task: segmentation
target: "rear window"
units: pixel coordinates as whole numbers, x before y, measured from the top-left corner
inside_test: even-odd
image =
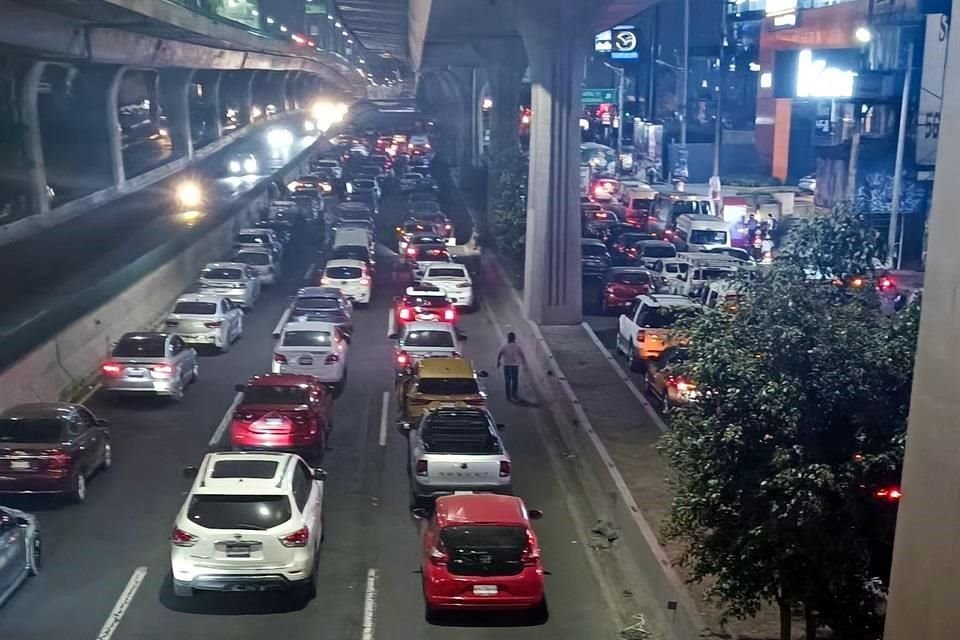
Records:
[[[142,337],[121,339],[113,349],[112,355],[116,357],[164,357],[166,341],[165,337],[159,336]]]
[[[417,387],[418,391],[422,394],[431,395],[471,395],[480,394],[479,386],[476,380],[471,378],[426,378],[420,380]]]
[[[245,478],[272,479],[276,474],[278,463],[271,460],[220,460],[215,463],[210,476],[212,478]]]
[[[432,230],[432,225],[428,223],[418,223],[406,223],[403,228],[404,232],[409,233],[415,233]]]
[[[450,348],[454,347],[454,342],[453,337],[448,331],[411,331],[404,336],[402,342],[402,346],[423,347]]]
[[[308,390],[304,387],[288,385],[264,386],[247,386],[243,395],[243,404],[284,405],[297,405],[306,404],[308,399]]]
[[[445,249],[439,248],[420,248],[418,251],[418,258],[425,260],[435,260],[445,261],[449,259],[449,254]]]
[[[611,282],[628,285],[647,285],[651,283],[650,275],[645,272],[629,272],[614,274],[611,278]]]
[[[295,305],[295,309],[314,310],[335,310],[339,309],[339,302],[335,299],[323,297],[325,298],[297,298]]]
[[[427,277],[447,277],[462,278],[466,276],[463,269],[458,268],[442,267],[440,268],[430,268],[427,273]]]
[[[283,495],[262,496],[207,495],[193,495],[189,506],[187,517],[196,525],[211,529],[266,530],[287,522],[291,516],[291,507],[289,499]]]
[[[675,257],[677,253],[676,248],[671,245],[639,245],[638,248],[643,257],[658,258],[666,258]]]
[[[264,245],[269,244],[267,237],[259,234],[238,234],[236,241],[239,244],[260,244]]]
[[[210,302],[185,302],[177,302],[172,313],[178,314],[195,315],[211,315],[217,313],[217,304]]]
[[[322,331],[301,331],[286,331],[283,338],[282,345],[293,347],[328,347],[331,343],[331,336],[330,332]]]
[[[61,421],[53,418],[0,418],[0,442],[9,443],[42,444],[52,444],[61,442]]]
[[[418,173],[407,173],[405,177],[406,178],[412,180],[421,180],[425,177],[422,174]]]
[[[725,244],[727,241],[727,232],[723,230],[693,230],[690,234],[689,242],[696,244]]]
[[[589,256],[601,256],[606,255],[607,251],[605,247],[600,245],[586,244],[582,245],[582,255]]]
[[[203,270],[201,274],[201,278],[211,280],[240,280],[244,272],[238,269],[222,268],[209,268]]]
[[[634,198],[631,202],[631,209],[644,212],[649,212],[652,207],[653,200],[646,199],[642,199]]]
[[[446,306],[449,304],[445,295],[428,296],[410,296],[408,295],[403,297],[403,302],[406,306],[415,307],[422,307],[429,308]]]
[[[325,275],[330,278],[341,279],[357,279],[362,277],[362,270],[358,267],[339,266],[335,267],[327,267],[325,270]]]
[[[270,264],[270,258],[269,254],[248,252],[249,253],[238,253],[236,257],[237,261],[250,265],[265,266]]]
[[[522,554],[526,544],[526,529],[521,526],[487,525],[469,525],[463,526],[447,527],[441,530],[437,546],[449,554],[449,571],[456,575],[515,575],[523,569]]]
[[[440,205],[435,201],[429,200],[427,201],[413,201],[411,208],[414,211],[419,214],[424,215],[440,212]]]

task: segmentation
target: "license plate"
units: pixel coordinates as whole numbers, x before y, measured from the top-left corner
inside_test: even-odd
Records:
[[[146,374],[146,370],[141,368],[129,368],[125,370],[128,377],[144,377]]]
[[[10,468],[16,470],[20,470],[27,469],[31,468],[31,463],[28,461],[10,461]]]
[[[282,418],[268,418],[265,422],[266,425],[273,426],[280,426],[284,423]]]
[[[498,587],[495,585],[475,585],[473,588],[473,594],[479,596],[493,596],[498,594]]]
[[[298,359],[298,364],[303,365],[312,365],[314,361],[312,357],[308,356],[303,356]]]
[[[432,320],[438,317],[434,314],[428,313],[423,313],[425,314],[420,314],[420,318],[424,320]]]
[[[345,286],[349,284],[349,281],[341,281],[338,283],[342,286]]]
[[[250,557],[250,545],[227,545],[226,548],[227,557],[234,558]]]

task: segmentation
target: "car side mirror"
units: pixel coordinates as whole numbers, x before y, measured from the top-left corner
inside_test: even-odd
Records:
[[[320,468],[313,468],[313,479],[319,481],[323,481],[327,478],[327,473],[324,469]]]
[[[486,378],[490,375],[489,374],[486,370],[482,370],[477,373],[478,377],[482,378]]]
[[[430,514],[428,509],[423,507],[418,507],[411,509],[411,515],[415,518],[419,520],[423,520],[428,519]]]
[[[198,473],[198,468],[195,466],[188,466],[183,469],[182,473],[184,478],[188,479],[192,479],[196,477]]]
[[[96,425],[101,427],[105,427],[109,424],[107,420],[105,419],[100,418],[96,419]]]
[[[502,431],[506,429],[506,425],[502,423],[497,423],[496,426],[499,431]]]
[[[241,384],[236,384],[234,387],[235,391],[241,393],[245,391],[245,385]]]
[[[404,436],[409,436],[410,432],[411,432],[413,427],[412,423],[405,421],[401,421],[396,424],[396,427],[399,433]]]
[[[527,512],[529,520],[540,520],[544,515],[542,511],[538,509],[531,509]]]
[[[390,334],[386,337],[390,340],[398,340],[400,335],[396,332]]]
[[[458,340],[463,341],[464,341],[468,340],[468,336],[466,334],[458,332],[456,336]]]

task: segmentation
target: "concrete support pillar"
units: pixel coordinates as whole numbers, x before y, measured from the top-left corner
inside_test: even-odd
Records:
[[[223,83],[224,72],[216,72],[215,77],[209,87],[208,92],[210,105],[209,108],[208,121],[213,123],[215,135],[218,139],[223,136],[223,124],[224,110],[221,98],[221,87]]]
[[[195,71],[191,69],[166,69],[160,72],[160,92],[167,120],[174,156],[192,158],[194,151],[188,94]]]
[[[254,87],[259,71],[249,71],[245,83],[240,83],[240,92],[239,123],[240,127],[247,126],[253,122],[253,107],[255,103],[254,96]]]
[[[292,71],[286,73],[283,83],[283,107],[286,112],[297,110],[299,108],[296,90],[299,78],[302,72],[298,71]]]
[[[490,151],[493,156],[506,149],[517,149],[519,144],[519,111],[521,100],[521,83],[527,67],[527,53],[524,47],[524,41],[517,39],[492,41],[478,41],[471,44],[483,61],[490,86],[493,104],[490,114]]]
[[[24,75],[20,91],[20,119],[22,127],[22,144],[25,157],[27,174],[28,210],[33,214],[46,215],[50,209],[50,203],[47,194],[47,177],[40,128],[38,104],[39,86],[48,62],[34,61],[29,67]]]
[[[960,575],[960,545],[956,544],[960,527],[960,465],[957,454],[960,449],[960,396],[957,392],[960,379],[960,316],[957,311],[957,301],[960,296],[960,254],[956,250],[956,238],[960,237],[960,218],[956,214],[956,204],[960,196],[960,182],[949,177],[950,168],[960,165],[960,36],[949,40],[937,159],[938,175],[934,185],[919,340],[914,376],[902,486],[904,495],[899,505],[891,583],[886,616],[885,640],[954,640],[960,628],[960,609],[957,605],[956,576]],[[953,0],[953,15],[960,15],[960,0]]]
[[[110,186],[122,188],[126,180],[122,149],[122,129],[119,121],[118,104],[119,89],[124,73],[124,67],[101,65],[94,65],[81,70],[82,80],[80,94],[81,111],[77,114],[80,121],[78,125],[88,132],[103,132],[90,136],[91,147],[88,154],[94,163],[98,160],[104,164],[104,173],[110,177]]]
[[[581,108],[580,91],[584,63],[590,33],[584,29],[586,11],[566,5],[550,5],[550,10],[538,3],[518,3],[519,28],[530,60],[533,117],[531,128],[525,266],[524,307],[529,319],[542,324],[576,324],[582,320],[581,237],[578,188],[580,135],[578,121]]]

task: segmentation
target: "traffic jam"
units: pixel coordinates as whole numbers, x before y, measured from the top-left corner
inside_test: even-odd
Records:
[[[781,242],[787,231],[772,214],[765,217],[749,211],[744,197],[724,197],[717,212],[717,202],[705,195],[655,188],[639,180],[601,173],[594,176],[585,165],[581,185],[581,253],[585,311],[617,318],[611,350],[625,359],[631,371],[641,375],[643,389],[662,411],[697,400],[696,382],[678,373],[688,355],[684,345],[672,330],[678,318],[702,309],[735,311],[747,295],[745,282],[771,263],[776,250],[773,238]],[[876,280],[851,274],[847,284],[855,288],[875,286],[884,307],[892,311],[902,308],[911,292],[901,287],[894,276],[879,265]],[[810,271],[807,275],[812,284],[824,280],[822,275]],[[607,329],[602,319],[594,323],[598,329]]]
[[[410,131],[340,133],[309,162],[309,171],[280,189],[255,224],[237,231],[229,254],[202,267],[191,290],[182,293],[156,328],[128,331],[115,342],[100,367],[97,397],[114,403],[154,395],[165,405],[182,402],[203,375],[205,357],[230,351],[239,341],[270,340],[274,346],[260,373],[235,386],[236,400],[228,413],[223,450],[212,450],[182,472],[191,483],[178,512],[170,514],[169,561],[174,596],[186,600],[200,591],[285,591],[310,599],[318,593],[317,575],[326,525],[336,526],[324,518],[325,461],[338,452],[329,450],[334,408],[347,386],[370,383],[350,376],[351,352],[359,340],[372,340],[356,331],[356,321],[370,303],[375,281],[400,284],[390,314],[388,338],[393,342],[391,421],[407,443],[410,511],[423,533],[419,566],[427,622],[447,611],[518,611],[541,617],[545,611],[544,568],[533,522],[543,515],[514,494],[512,460],[503,437],[504,426],[489,412],[482,380],[489,375],[464,356],[461,316],[476,310],[479,299],[472,270],[458,259],[457,226],[445,215],[431,171],[433,155],[428,135]],[[11,497],[38,494],[52,501],[79,505],[87,500],[90,480],[114,466],[110,424],[83,404],[41,403],[14,406],[0,413],[0,492]],[[42,568],[41,519],[24,511],[0,506],[0,604]],[[295,246],[305,244],[322,256],[293,295],[268,338],[244,330],[265,293],[281,284]],[[253,155],[230,159],[228,174],[257,171]]]

